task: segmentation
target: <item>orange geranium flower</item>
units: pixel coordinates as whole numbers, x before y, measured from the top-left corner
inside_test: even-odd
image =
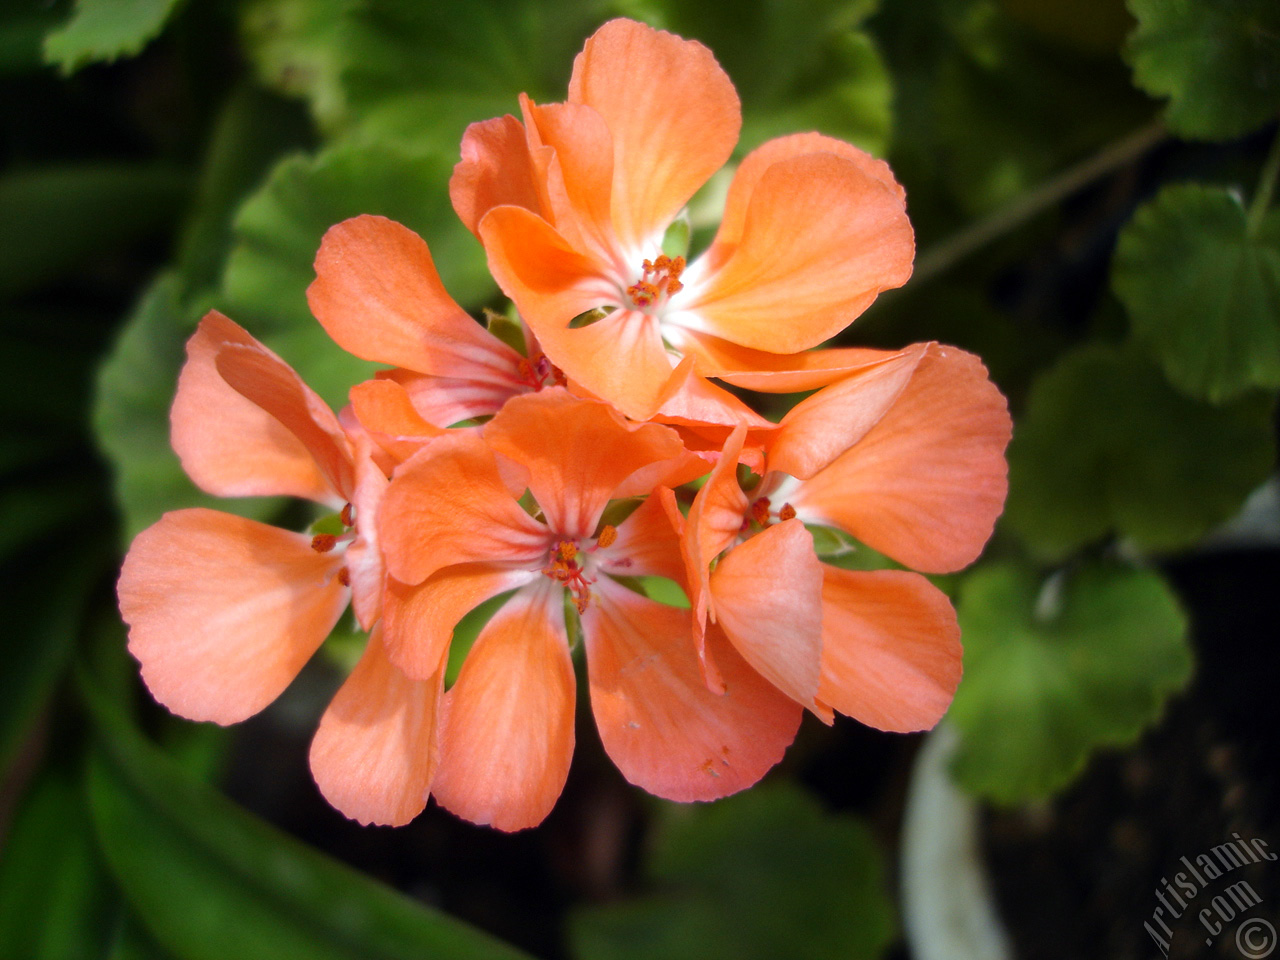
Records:
[[[670,398],[672,369],[680,355],[697,357],[702,375],[752,368],[758,354],[795,354],[834,336],[866,308],[880,292],[906,282],[915,247],[902,190],[886,165],[850,145],[814,133],[783,137],[760,146],[741,163],[731,185],[721,226],[710,248],[690,264],[661,250],[665,231],[697,189],[730,158],[741,126],[739,101],[731,82],[706,47],[632,21],[617,19],[599,28],[576,59],[567,102],[541,106],[522,96],[523,123],[509,116],[473,125],[467,131],[450,189],[456,211],[485,246],[493,274],[536,334],[551,360],[573,381],[637,419],[648,419]]]
[[[659,500],[651,497],[615,529],[600,522],[610,500],[648,494],[660,483],[681,481],[699,473],[672,428],[627,422],[610,406],[553,389],[509,400],[482,433],[456,433],[440,438],[398,470],[382,504],[379,527],[391,578],[383,629],[391,658],[410,678],[434,678],[445,662],[453,628],[465,613],[489,597],[515,591],[479,634],[444,702],[439,765],[431,789],[442,805],[467,819],[509,831],[535,825],[550,811],[565,782],[574,742],[575,685],[565,618],[566,598],[580,615],[593,711],[605,748],[629,780],[658,795],[679,800],[711,799],[745,788],[779,760],[798,726],[801,710],[746,665],[717,631],[706,636],[725,680],[724,691],[712,693],[703,682],[693,646],[690,611],[662,605],[633,591],[616,578],[652,576],[685,579],[679,543]],[[526,489],[534,504],[532,513],[520,505]]]
[[[746,661],[797,702],[829,721],[833,709],[885,730],[906,731],[932,727],[948,707],[962,671],[959,632],[949,600],[920,574],[903,571],[853,572],[820,562],[805,523],[836,527],[903,564],[932,574],[958,570],[978,557],[1003,506],[1008,481],[1004,452],[1012,430],[1006,404],[976,357],[951,347],[920,343],[897,353],[865,351],[865,362],[849,370],[846,377],[797,405],[774,431],[751,437],[745,427],[735,429],[688,515],[682,534],[697,631],[709,620],[717,622]],[[737,471],[746,441],[761,447],[764,477],[744,492]],[[721,684],[713,654],[703,650],[703,671],[713,690]]]
[[[442,677],[411,680],[389,661],[375,625],[381,615],[385,579],[374,519],[388,480],[372,456],[372,444],[353,422],[346,427],[280,358],[223,315],[211,311],[190,341],[171,417],[173,443],[189,476],[204,490],[222,496],[290,495],[309,499],[339,510],[346,533],[305,535],[204,508],[172,511],[136,537],[125,559],[118,585],[119,607],[129,627],[129,647],[154,698],[182,717],[228,724],[245,719],[275,700],[319,647],[351,601],[362,627],[375,629],[366,653],[323,717],[312,751],[312,770],[323,793],[340,811],[363,822],[405,823],[423,808],[436,761],[436,718]]]

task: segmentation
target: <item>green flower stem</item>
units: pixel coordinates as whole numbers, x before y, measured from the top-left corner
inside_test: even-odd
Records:
[[[986,218],[972,224],[927,250],[917,260],[912,278],[917,284],[940,275],[968,256],[1031,219],[1092,182],[1133,161],[1167,138],[1168,133],[1163,123],[1157,120],[1113,142],[1091,157],[1057,175]]]
[[[1280,169],[1280,130],[1279,128],[1261,172],[1258,185],[1248,211],[1247,232],[1250,237],[1255,236],[1269,210]]]

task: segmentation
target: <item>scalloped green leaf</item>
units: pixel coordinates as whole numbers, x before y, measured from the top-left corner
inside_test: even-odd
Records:
[[[335,408],[345,404],[350,387],[371,375],[375,367],[342,351],[310,315],[305,290],[315,277],[313,263],[323,235],[331,225],[358,214],[380,214],[403,223],[426,238],[446,289],[463,306],[475,306],[496,292],[480,246],[452,211],[447,187],[454,161],[430,152],[413,151],[384,144],[346,141],[314,157],[298,155],[280,161],[262,188],[245,203],[235,221],[235,241],[224,276],[221,308],[284,357],[313,388]]]
[[[1166,119],[1171,129],[1181,137],[1214,140],[1232,139],[1274,120],[1280,111],[1280,5],[1271,0],[1130,0],[1130,10],[1138,18],[1138,27],[1128,40],[1128,55],[1133,67],[1135,83],[1153,96],[1169,98]]]
[[[673,808],[660,830],[647,871],[658,892],[630,902],[581,909],[570,919],[571,940],[577,960],[765,960],[781,957],[798,960],[838,957],[861,960],[879,957],[893,936],[895,927],[879,853],[867,827],[848,817],[830,815],[797,786],[775,781],[710,805]]]
[[[460,922],[405,897],[276,830],[186,775],[136,730],[113,701],[106,699],[88,679],[80,687],[93,715],[100,742],[89,768],[89,802],[103,854],[124,894],[152,937],[179,960],[392,960],[419,960],[423,957],[463,960],[519,960],[525,955]]]
[[[999,565],[977,570],[964,580],[957,609],[965,645],[965,675],[947,716],[962,736],[952,771],[959,784],[969,792],[1006,805],[1047,797],[1070,783],[1095,750],[1130,744],[1159,717],[1168,697],[1184,687],[1194,664],[1187,640],[1187,620],[1171,590],[1157,573],[1114,566],[1093,565],[1052,575],[1046,582],[1030,570],[1011,565]]]
[[[46,62],[60,67],[66,75],[90,63],[111,60],[136,54],[162,30],[181,0],[77,0],[74,15],[66,24],[46,37],[44,51]]]
[[[1142,549],[1160,551],[1184,548],[1196,543],[1210,527],[1233,516],[1250,492],[1267,478],[1276,459],[1271,421],[1274,397],[1253,394],[1221,408],[1196,401],[1170,388],[1157,369],[1134,350],[1091,344],[1067,354],[1035,382],[1009,450],[1010,490],[1004,520],[1040,558],[1058,560],[1112,532],[1131,539]]]
[[[1216,403],[1231,399],[1254,387],[1280,388],[1280,211],[1272,211],[1251,232],[1245,208],[1235,191],[1195,184],[1166,186],[1154,200],[1140,208],[1120,235],[1113,263],[1112,285],[1128,311],[1136,336],[1154,353],[1170,381],[1185,392]]]

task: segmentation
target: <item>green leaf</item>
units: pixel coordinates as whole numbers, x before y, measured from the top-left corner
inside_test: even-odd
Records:
[[[110,952],[107,956],[107,960],[172,960],[172,955],[163,950],[145,930],[134,916],[130,914],[123,918]]]
[[[821,82],[803,79],[795,89],[782,92],[772,99],[744,100],[742,133],[738,153],[744,153],[771,138],[809,130],[815,130],[855,144],[876,155],[883,156],[887,150],[892,129],[892,78],[873,38],[865,31],[842,31],[827,39],[826,61],[821,68]]]
[[[178,372],[185,357],[184,345],[195,326],[195,314],[180,306],[176,274],[159,277],[143,297],[100,372],[93,421],[98,443],[114,467],[116,496],[123,512],[123,536],[125,544],[168,510],[196,506],[207,506],[261,519],[279,510],[279,499],[224,500],[199,492],[186,476],[170,444],[168,416],[176,388]]]
[[[103,955],[115,899],[96,849],[77,764],[60,763],[42,772],[26,794],[6,835],[4,856],[0,861],[0,956],[28,960],[95,960]]]
[[[1248,228],[1246,211],[1237,194],[1225,189],[1192,184],[1165,187],[1155,200],[1141,207],[1120,235],[1113,265],[1113,286],[1128,311],[1136,336],[1152,350],[1171,382],[1187,393],[1217,403],[1235,397],[1253,387],[1280,388],[1280,211],[1271,211],[1252,234]]]
[[[957,609],[965,645],[965,675],[947,717],[961,732],[961,743],[952,772],[967,791],[1007,805],[1045,797],[1064,787],[1080,772],[1093,750],[1129,744],[1158,719],[1166,699],[1189,681],[1193,664],[1186,638],[1187,621],[1171,591],[1155,572],[1100,565],[1055,574],[1045,583],[1031,571],[1008,564],[977,570],[964,581]]]
[[[1197,402],[1171,389],[1153,366],[1134,351],[1093,344],[1069,353],[1036,381],[1010,447],[1010,493],[1004,520],[1040,557],[1054,561],[1113,532],[1132,539],[1141,549],[1163,551],[1193,545],[1210,527],[1229,518],[1271,471],[1276,456],[1271,424],[1273,398],[1254,394],[1222,408]]]
[[[707,45],[732,79],[742,100],[743,128],[739,152],[744,153],[772,137],[813,129],[854,143],[878,155],[886,151],[891,127],[892,81],[871,35],[856,28],[874,10],[874,3],[839,0],[806,0],[785,4],[756,0],[733,4],[696,4],[657,0],[646,18],[685,37],[697,39]]]
[[[306,146],[310,135],[308,120],[298,105],[283,100],[244,80],[228,96],[212,127],[209,144],[196,189],[191,216],[183,232],[176,259],[185,301],[218,284],[232,243],[234,217],[248,194],[259,187],[282,153]]]
[[[123,163],[93,163],[11,173],[0,179],[0,222],[8,226],[0,235],[0,297],[7,297],[36,288],[70,270],[80,268],[88,257],[117,249],[166,226],[176,215],[188,188],[186,172],[171,167]]]
[[[311,386],[335,408],[345,404],[350,387],[371,375],[375,367],[342,351],[310,315],[305,290],[314,278],[313,263],[325,230],[337,222],[363,213],[384,215],[405,224],[426,238],[441,276],[452,296],[464,305],[476,305],[496,292],[480,246],[452,211],[447,188],[454,161],[432,154],[349,140],[315,157],[295,156],[280,162],[264,186],[243,207],[235,223],[236,244],[230,256],[222,288],[225,311],[285,358]]]
[[[423,957],[464,960],[517,960],[522,954],[446,916],[410,900],[279,832],[185,775],[130,725],[114,703],[102,697],[88,678],[80,685],[96,722],[102,744],[89,765],[89,795],[93,818],[106,860],[134,910],[158,943],[180,960],[385,960],[419,960]]]
[[[0,15],[0,74],[15,74],[41,69],[44,65],[42,48],[45,35],[63,19],[64,13],[51,5],[46,6],[10,4],[8,11]]]
[[[1215,140],[1233,139],[1275,119],[1280,109],[1280,5],[1271,0],[1130,0],[1130,10],[1138,18],[1138,27],[1129,39],[1128,52],[1137,85],[1155,97],[1168,97],[1167,123],[1181,137]]]
[[[1007,15],[996,0],[919,0],[885,5],[875,24],[895,82],[895,151],[891,159],[899,180],[910,185],[912,219],[921,242],[969,226],[972,217],[1012,204],[1050,178],[1149,119],[1151,102],[1132,87],[1129,71],[1114,57],[1100,58],[1063,47]],[[1028,245],[1024,241],[1014,246],[1018,257],[1024,256]]]
[[[777,781],[707,806],[667,807],[670,814],[657,839],[648,873],[660,892],[629,903],[579,909],[569,928],[578,960],[753,960],[879,957],[892,938],[894,923],[878,852],[868,829],[848,817],[829,815],[797,787]]]
[[[224,509],[261,519],[279,510],[279,499],[228,502],[199,493],[187,478],[170,446],[168,418],[180,369],[185,359],[184,345],[209,303],[209,288],[220,279],[232,235],[232,222],[245,194],[259,182],[282,147],[296,145],[304,134],[296,112],[269,95],[242,85],[229,95],[218,116],[196,190],[191,215],[181,238],[175,271],[156,280],[142,298],[100,371],[93,420],[100,446],[114,466],[117,499],[123,509],[125,543],[167,510],[200,505]]]
[[[308,99],[320,124],[333,133],[359,129],[372,138],[443,151],[454,158],[466,124],[515,110],[517,93],[526,91],[537,100],[562,100],[573,57],[587,34],[599,23],[599,10],[584,0],[548,5],[531,0],[474,0],[465,4],[433,4],[410,0],[372,0],[356,5],[337,0],[253,0],[244,11],[244,33],[259,76],[279,90]]]
[[[158,35],[181,0],[77,0],[75,14],[64,27],[47,35],[44,48],[46,62],[59,66],[66,75],[90,63],[111,60],[136,54],[152,39]]]

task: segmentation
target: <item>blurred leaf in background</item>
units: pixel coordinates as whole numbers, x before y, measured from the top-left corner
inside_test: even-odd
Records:
[[[962,735],[953,770],[956,780],[969,792],[1007,805],[1046,797],[1068,784],[1096,748],[1129,744],[1160,715],[1166,699],[1189,681],[1193,662],[1186,641],[1187,621],[1175,597],[1158,574],[1111,565],[1092,564],[1041,578],[1029,570],[1010,565],[991,565],[965,578],[958,609],[966,650],[965,678],[948,715]]]
[[[72,19],[62,27],[49,33],[45,40],[45,57],[48,62],[59,65],[65,73],[70,73],[91,62],[108,61],[124,56],[135,55],[151,40],[157,36],[181,0],[76,0],[75,13]]]
[[[1214,525],[1226,521],[1274,468],[1275,446],[1272,425],[1274,397],[1255,394],[1220,408],[1186,398],[1167,385],[1158,370],[1133,349],[1090,344],[1064,355],[1033,387],[1009,451],[1011,488],[1004,521],[1041,558],[1058,561],[1112,533],[1128,538],[1144,551],[1168,551],[1192,546]]]
[[[1251,216],[1234,191],[1193,183],[1165,187],[1156,199],[1141,208],[1119,236],[1112,283],[1128,311],[1137,337],[1152,350],[1172,384],[1192,396],[1218,403],[1231,400],[1256,387],[1280,388],[1280,226],[1280,211],[1261,210],[1260,216]]]
[[[1129,40],[1128,51],[1137,84],[1152,95],[1170,97],[1166,119],[1173,132],[1186,138],[1220,140],[1239,136],[1273,120],[1280,111],[1280,6],[1269,0],[1129,0],[1139,26]]]
[[[88,798],[103,854],[128,901],[158,943],[180,960],[223,960],[231,955],[251,960],[414,958],[424,956],[478,960],[519,960],[522,954],[446,916],[421,906],[262,823],[183,772],[143,737],[86,666],[79,684],[94,721],[97,745],[89,762]],[[123,649],[123,629],[110,631]]]
[[[382,143],[396,142],[417,150],[433,150],[454,159],[466,124],[517,110],[517,94],[527,92],[537,101],[563,100],[573,55],[602,18],[596,4],[575,0],[551,6],[531,0],[478,0],[463,4],[426,4],[411,0],[375,0],[357,5],[334,0],[250,0],[243,13],[245,43],[260,78],[278,90],[307,99],[319,125],[328,134],[350,133]]]
[[[626,960],[659,957],[677,960],[768,960],[782,956],[803,960],[840,956],[855,960],[879,957],[893,936],[894,922],[878,851],[867,828],[850,818],[830,815],[797,787],[778,780],[707,806],[669,808],[649,853],[646,874],[656,893],[637,900],[581,909],[570,927],[578,960]]]
[[[876,155],[884,156],[890,139],[892,84],[874,38],[861,27],[877,6],[876,0],[810,0],[782,5],[762,0],[733,4],[696,4],[659,0],[648,0],[634,5],[644,18],[680,35],[695,38],[707,45],[733,80],[742,103],[743,129],[737,153],[741,156],[769,138],[812,129],[851,142]]]

